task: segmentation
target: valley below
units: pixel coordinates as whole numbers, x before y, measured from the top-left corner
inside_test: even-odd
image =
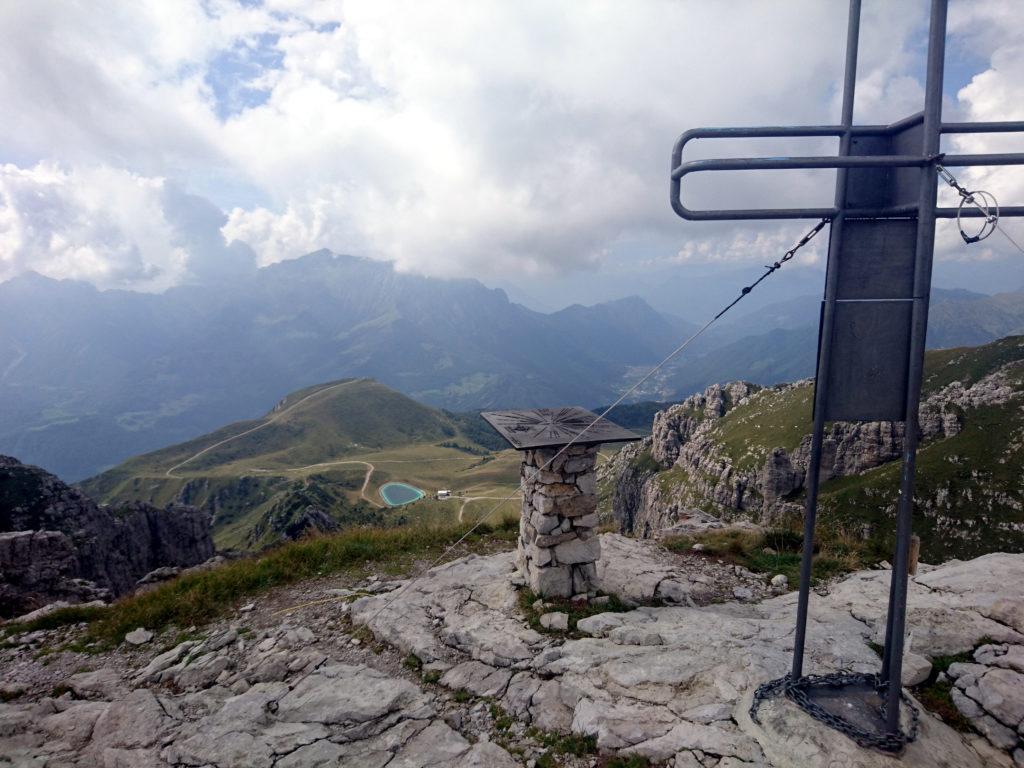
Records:
[[[518,515],[519,456],[512,450],[494,450],[476,441],[484,440],[495,446],[495,436],[484,436],[485,425],[424,406],[376,382],[362,379],[328,383],[288,395],[262,420],[231,425],[191,441],[142,456],[82,483],[83,489],[105,503],[136,499],[161,506],[173,502],[196,506],[210,513],[215,539],[221,548],[252,550],[314,532],[324,533],[355,525],[399,525],[415,521],[445,523],[473,520],[508,499],[496,516]],[[391,506],[379,489],[389,483],[404,483],[422,492],[422,498]],[[439,490],[451,492],[444,498],[436,497]]]

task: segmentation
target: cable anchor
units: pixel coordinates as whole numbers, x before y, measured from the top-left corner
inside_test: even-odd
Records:
[[[943,180],[960,195],[960,202],[957,209],[956,221],[960,235],[966,244],[970,244],[982,241],[991,235],[998,226],[999,214],[999,207],[996,198],[989,192],[982,190],[968,190],[960,184],[957,180],[947,169],[940,165],[936,165],[936,169]],[[976,233],[970,234],[964,229],[963,212],[965,205],[973,206],[982,212],[984,216],[981,226]]]

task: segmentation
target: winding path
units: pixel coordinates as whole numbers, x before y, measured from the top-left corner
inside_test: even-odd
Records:
[[[312,398],[335,389],[361,381],[360,379],[353,379],[324,388],[310,394],[254,427],[210,445],[168,469],[165,473],[167,477],[183,479],[173,473],[186,464],[198,458],[209,451],[222,446],[232,441],[255,432],[276,422],[286,415]]]
[[[385,507],[366,494],[372,475],[376,468],[374,464],[363,460],[337,460],[335,461],[321,462],[305,466],[275,469],[257,468],[245,468],[249,471],[262,473],[285,472],[299,472],[322,467],[352,464],[358,464],[367,467],[366,473],[360,495],[364,500],[378,507]],[[409,460],[391,459],[378,460],[378,463],[387,464],[427,463],[453,461],[463,461],[463,457],[441,457],[443,458]]]
[[[460,523],[464,521],[464,512],[465,508],[469,502],[479,500],[485,500],[489,499],[499,501],[511,501],[514,499],[521,499],[521,495],[517,493],[515,497],[510,498],[506,496],[476,496],[464,497],[459,509],[458,520]]]
[[[376,466],[369,462],[361,460],[337,460],[339,461],[322,462],[299,467],[275,469],[257,468],[246,468],[248,471],[262,473],[289,472],[296,472],[330,466],[358,464],[366,467],[367,469],[362,486],[360,490],[360,497],[364,500],[378,507],[384,506],[367,495],[367,490],[372,476]]]

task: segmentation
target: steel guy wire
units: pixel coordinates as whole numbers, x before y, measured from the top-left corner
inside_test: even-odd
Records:
[[[429,571],[438,565],[460,544],[482,525],[484,521],[505,504],[517,496],[528,482],[532,481],[577,442],[592,428],[666,365],[683,351],[762,282],[794,257],[797,251],[809,243],[830,221],[823,218],[777,261],[765,266],[765,272],[750,285],[742,288],[740,294],[672,351],[660,362],[621,395],[588,425],[564,445],[526,480],[521,480],[519,487],[516,491],[500,500],[491,508],[478,518],[470,528],[434,560],[395,592],[364,624],[368,625],[376,619]]]

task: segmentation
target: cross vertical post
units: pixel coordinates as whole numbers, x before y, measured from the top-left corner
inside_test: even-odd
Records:
[[[818,375],[824,386],[816,387],[811,449],[808,472],[804,522],[804,535],[799,587],[797,617],[791,675],[794,679],[802,677],[809,594],[812,572],[814,537],[817,509],[829,374],[832,358],[832,339],[836,304],[839,260],[838,254],[846,204],[847,170],[841,167],[837,172],[835,203],[838,213],[831,221],[828,268],[833,274],[826,281],[826,290],[821,323],[821,342],[819,354]],[[850,152],[858,53],[861,0],[851,0],[849,7],[841,121],[844,132],[840,139],[839,156],[848,156]]]
[[[920,170],[920,194],[918,207],[911,340],[900,492],[897,514],[897,531],[892,573],[882,676],[887,683],[886,724],[890,732],[898,732],[900,720],[899,704],[900,700],[909,566],[909,557],[914,501],[916,458],[919,436],[919,406],[923,375],[935,234],[935,210],[938,176],[935,168],[940,147],[942,98],[947,10],[947,0],[932,0],[929,33],[922,153],[930,161]]]

